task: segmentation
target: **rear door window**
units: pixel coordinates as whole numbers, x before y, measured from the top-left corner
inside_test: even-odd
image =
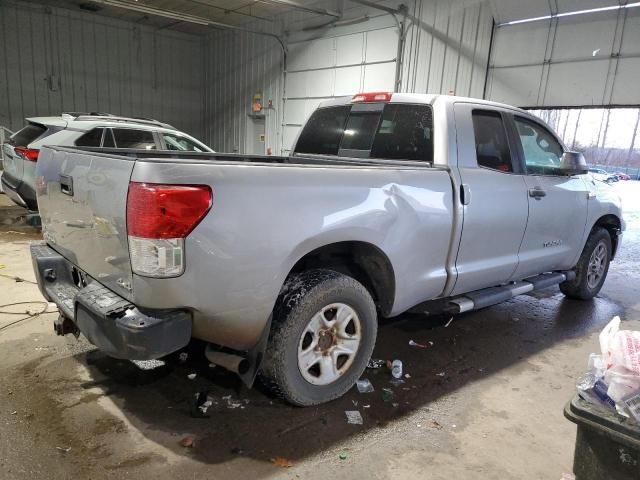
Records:
[[[472,116],[475,139],[477,160],[478,166],[503,172],[513,172],[514,170],[506,132],[502,117],[499,112],[495,111],[479,110],[473,110]]]
[[[102,128],[94,128],[81,136],[76,140],[75,144],[76,146],[91,147],[100,147],[101,145],[103,130]]]
[[[337,155],[340,145],[351,106],[345,106],[324,108],[316,110],[310,117],[302,131],[295,147],[297,153],[303,153],[333,155]]]
[[[151,131],[132,129],[114,128],[113,131],[116,147],[124,149],[140,149],[151,150],[156,149],[156,145],[153,133]]]
[[[378,128],[370,155],[372,158],[387,159],[398,159],[424,161],[433,161],[433,122],[431,106],[427,105],[390,104],[385,107],[381,122]]]
[[[26,147],[31,143],[43,135],[48,129],[43,125],[34,123],[30,123],[14,134],[10,139],[10,143],[16,146]]]

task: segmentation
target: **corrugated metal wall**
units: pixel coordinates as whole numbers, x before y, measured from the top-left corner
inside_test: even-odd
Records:
[[[217,150],[249,152],[247,136],[252,136],[250,110],[252,95],[261,90],[266,98],[273,98],[275,111],[266,111],[266,147],[271,147],[274,154],[287,152],[301,125],[321,99],[364,91],[393,90],[397,53],[398,31],[395,20],[389,15],[376,9],[345,2],[342,20],[354,20],[344,26],[309,29],[310,18],[308,14],[294,10],[280,19],[282,31],[287,31],[287,71],[283,85],[282,66],[282,52],[277,41],[264,37],[235,32],[223,32],[210,35],[207,45],[207,141]],[[410,3],[409,12],[418,19],[408,30],[404,50],[401,92],[446,93],[482,97],[484,87],[493,21],[490,7],[484,2],[433,0],[419,0]],[[380,4],[397,8],[401,1],[387,1]],[[320,25],[332,19],[316,16],[315,24]],[[335,8],[336,4],[329,2],[323,6]]]
[[[136,24],[68,10],[2,0],[0,4],[0,125],[16,130],[23,126],[25,117],[34,116],[58,115],[63,111],[98,111],[124,115],[152,117],[161,120],[198,137],[203,137],[204,89],[203,42],[200,37],[174,32],[158,30]]]
[[[496,29],[487,94],[488,98],[520,106],[547,106],[640,105],[640,8],[624,9],[500,27]]]
[[[402,92],[452,94],[482,98],[486,75],[493,21],[490,5],[483,2],[455,1],[439,1],[417,1],[410,13],[419,20],[408,28],[403,58]]]
[[[205,113],[207,129],[205,140],[212,148],[218,151],[247,153],[266,153],[266,148],[271,148],[274,154],[279,153],[282,144],[280,124],[282,117],[282,103],[284,58],[282,49],[276,38],[261,35],[232,31],[227,31],[208,35],[205,50],[206,76],[206,90]],[[262,152],[247,146],[251,140],[248,135],[258,134],[252,131],[255,118],[250,116],[253,97],[258,92],[262,94],[264,107],[268,106],[268,99],[272,100],[273,108],[263,109],[266,141]]]

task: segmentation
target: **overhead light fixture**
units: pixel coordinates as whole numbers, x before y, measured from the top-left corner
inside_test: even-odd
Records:
[[[587,9],[573,11],[528,18],[524,19],[514,20],[497,24],[496,27],[508,26],[534,22],[553,19],[554,18],[560,18],[594,13],[598,13],[640,7],[640,2],[636,2],[623,5],[617,5]]]

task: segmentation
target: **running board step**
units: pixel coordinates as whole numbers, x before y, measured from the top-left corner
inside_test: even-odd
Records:
[[[409,310],[415,313],[436,313],[434,309],[440,312],[456,314],[487,307],[506,301],[516,296],[536,290],[543,289],[575,278],[575,271],[563,271],[542,274],[527,278],[521,281],[474,291],[454,297],[425,302]]]
[[[571,271],[565,271],[563,272],[557,272],[547,273],[527,278],[519,282],[516,282],[501,286],[488,288],[475,291],[453,298],[449,302],[449,311],[452,313],[461,313],[472,310],[483,308],[500,303],[522,294],[535,290],[543,289],[575,278],[575,272]]]

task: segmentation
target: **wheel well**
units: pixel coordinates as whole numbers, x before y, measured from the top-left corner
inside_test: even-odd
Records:
[[[392,308],[395,295],[395,278],[392,265],[388,258],[380,249],[369,243],[356,241],[345,241],[331,244],[318,248],[308,253],[299,260],[290,271],[289,275],[315,268],[324,268],[334,270],[354,278],[360,282],[370,293],[383,315],[388,315]]]
[[[613,214],[609,214],[599,218],[595,223],[594,227],[600,227],[604,228],[608,231],[611,238],[612,248],[612,257],[613,259],[617,251],[618,245],[618,236],[620,232],[621,228],[621,223],[619,218]]]

